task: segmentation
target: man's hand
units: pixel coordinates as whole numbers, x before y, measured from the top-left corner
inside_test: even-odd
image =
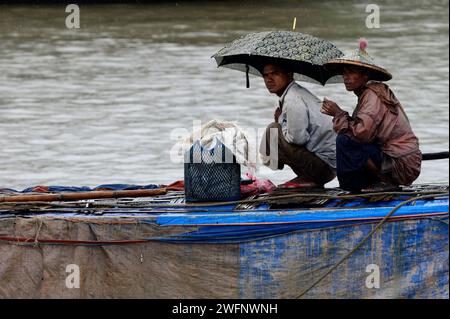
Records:
[[[278,122],[279,116],[281,115],[282,111],[280,107],[278,107],[275,111],[274,116],[274,120],[277,124]]]
[[[324,114],[331,116],[335,116],[339,113],[344,111],[334,102],[325,98],[322,104],[321,112]]]

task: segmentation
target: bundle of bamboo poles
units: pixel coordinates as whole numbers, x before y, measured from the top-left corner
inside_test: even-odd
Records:
[[[22,195],[14,195],[0,196],[0,202],[30,202],[34,201],[41,202],[64,201],[68,201],[92,199],[111,198],[138,197],[148,197],[161,195],[165,195],[167,192],[167,188],[160,188],[156,189],[129,190],[111,191],[101,191],[79,192],[64,193],[44,194]]]

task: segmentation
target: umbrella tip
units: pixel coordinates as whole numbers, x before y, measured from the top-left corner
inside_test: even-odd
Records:
[[[293,22],[292,30],[295,31],[296,25],[296,17],[294,17]]]

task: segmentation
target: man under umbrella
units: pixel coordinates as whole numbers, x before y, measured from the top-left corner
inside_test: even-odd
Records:
[[[275,112],[274,122],[270,124],[262,141],[260,151],[264,164],[274,169],[281,169],[286,165],[290,166],[297,175],[295,179],[285,184],[286,187],[321,187],[335,177],[335,137],[332,127],[331,119],[320,113],[320,100],[305,88],[297,84],[294,80],[306,81],[324,85],[336,81],[341,81],[343,77],[335,77],[323,67],[324,62],[343,56],[342,52],[331,42],[304,33],[285,31],[268,31],[248,34],[232,42],[220,50],[213,56],[216,60],[217,65],[245,72],[247,81],[247,87],[249,87],[249,73],[258,76],[263,75],[268,91],[279,96],[279,106]]]
[[[268,126],[261,142],[260,151],[263,164],[273,169],[283,169],[284,165],[289,165],[298,176],[282,186],[287,187],[321,187],[335,178],[336,159],[335,154],[335,136],[330,119],[320,112],[321,100],[311,92],[294,81],[293,72],[289,71],[288,67],[280,63],[264,65],[261,71],[266,86],[269,92],[275,94],[279,97],[279,105],[274,114],[274,122]]]

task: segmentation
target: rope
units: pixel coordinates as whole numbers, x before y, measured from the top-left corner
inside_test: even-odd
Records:
[[[47,239],[41,239],[36,242],[31,242],[32,239],[23,237],[0,236],[0,241],[3,242],[13,243],[19,245],[29,245],[36,246],[39,244],[67,245],[73,245],[77,246],[88,245],[100,246],[105,245],[117,245],[132,244],[143,243],[151,241],[151,239],[144,239],[122,240],[102,240],[98,241],[94,240],[85,240]]]
[[[444,196],[450,194],[447,192],[445,193],[432,194],[424,195],[420,195],[409,199],[402,202],[397,205],[378,223],[366,237],[362,240],[348,253],[338,262],[310,286],[297,296],[296,299],[300,299],[301,298],[321,282],[332,272],[347,259],[361,247],[389,218],[393,213],[403,206],[411,202],[421,199],[429,198],[439,196]]]
[[[41,218],[37,221],[39,221],[39,225],[36,233],[34,241],[34,245],[37,246],[38,244],[38,237],[40,233],[41,228],[43,223],[43,220]]]

